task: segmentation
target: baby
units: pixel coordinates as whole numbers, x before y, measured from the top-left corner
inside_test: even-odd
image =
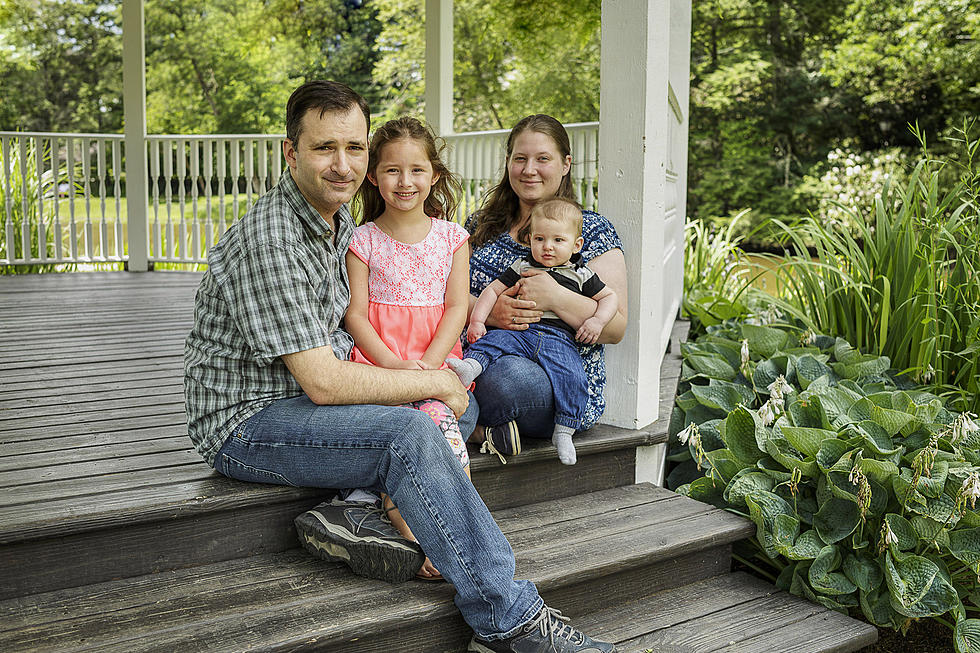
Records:
[[[571,437],[580,426],[587,401],[587,379],[575,341],[590,344],[596,343],[602,330],[617,312],[618,300],[614,292],[604,284],[594,272],[580,262],[582,244],[582,209],[576,202],[561,197],[537,203],[531,213],[529,222],[531,259],[520,259],[484,289],[473,308],[467,331],[469,346],[463,360],[447,360],[466,387],[494,361],[505,355],[518,355],[537,362],[549,377],[553,388],[556,423],[552,438],[562,464],[576,464],[576,452]],[[530,268],[543,269],[562,286],[597,301],[597,311],[576,330],[553,312],[545,311],[540,322],[529,324],[527,330],[486,329],[485,322],[499,295],[522,278],[522,273]]]

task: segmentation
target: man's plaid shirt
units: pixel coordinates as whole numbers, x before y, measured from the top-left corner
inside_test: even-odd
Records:
[[[330,344],[339,359],[348,359],[354,340],[340,326],[351,297],[344,258],[355,227],[346,204],[336,215],[338,225],[335,243],[332,224],[320,216],[301,194],[287,168],[277,185],[259,200],[238,223],[232,226],[208,253],[209,267],[196,294],[195,324],[185,343],[185,400],[189,432],[193,445],[212,467],[219,449],[236,427],[274,401],[304,393],[280,358],[284,355]]]

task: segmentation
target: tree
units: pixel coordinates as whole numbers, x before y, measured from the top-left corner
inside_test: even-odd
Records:
[[[122,128],[122,73],[120,13],[119,4],[94,0],[0,0],[0,76],[3,80],[3,92],[0,96],[0,130],[117,132]]]

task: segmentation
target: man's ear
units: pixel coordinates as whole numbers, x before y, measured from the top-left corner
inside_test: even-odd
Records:
[[[293,142],[287,138],[282,142],[283,154],[285,159],[290,168],[296,169],[296,151]]]

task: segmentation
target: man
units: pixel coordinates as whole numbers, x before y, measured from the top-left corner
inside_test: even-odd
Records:
[[[475,407],[468,409],[468,394],[452,371],[389,370],[347,361],[353,341],[341,326],[350,296],[344,259],[354,227],[347,204],[363,181],[368,164],[369,111],[364,99],[342,84],[319,81],[304,84],[291,95],[286,107],[285,174],[209,252],[209,266],[197,294],[194,326],[185,346],[185,388],[190,437],[205,460],[223,474],[240,480],[327,488],[364,487],[385,491],[395,502],[430,560],[457,589],[455,603],[474,632],[469,651],[613,651],[612,645],[595,642],[563,623],[560,613],[545,606],[530,581],[514,581],[515,559],[507,542],[430,417],[401,403],[433,397],[446,403],[470,431],[475,421]],[[346,561],[356,573],[392,581],[412,577],[421,562],[421,550],[372,513],[373,507],[336,501],[317,508],[327,541],[319,550],[325,559]]]

